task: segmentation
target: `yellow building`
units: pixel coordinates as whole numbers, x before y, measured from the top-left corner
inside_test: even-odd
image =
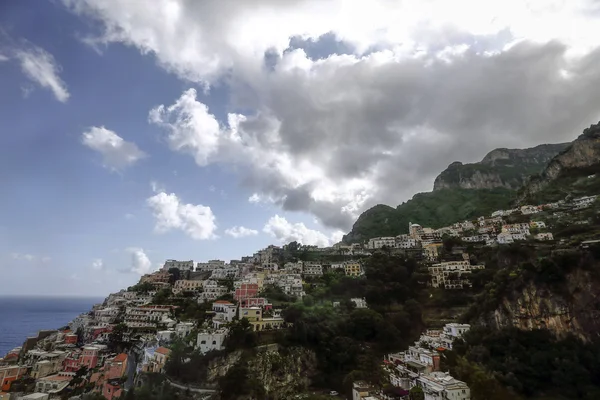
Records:
[[[284,318],[279,317],[270,317],[264,318],[262,314],[262,307],[239,307],[239,319],[245,318],[249,321],[252,326],[254,331],[261,331],[266,330],[279,329],[285,326]]]
[[[344,267],[345,273],[348,276],[361,276],[363,273],[360,263],[353,261],[348,262],[344,263]]]

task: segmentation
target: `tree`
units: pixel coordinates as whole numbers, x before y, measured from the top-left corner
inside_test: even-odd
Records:
[[[253,330],[253,325],[251,325],[247,318],[242,318],[242,319],[233,321],[230,325],[228,334],[224,342],[225,348],[230,351],[242,348],[251,348],[256,346],[257,340],[256,334]]]
[[[422,388],[418,386],[415,386],[409,390],[409,399],[412,400],[424,400],[425,398],[424,392],[423,392]]]

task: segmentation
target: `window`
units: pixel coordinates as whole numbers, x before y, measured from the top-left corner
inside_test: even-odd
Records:
[[[216,345],[216,341],[213,341],[212,344],[215,345]]]
[[[206,342],[207,341],[203,340],[202,339],[201,344],[206,344]]]

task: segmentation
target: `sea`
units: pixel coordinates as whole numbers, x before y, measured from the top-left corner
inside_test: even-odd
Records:
[[[39,330],[55,329],[65,326],[77,316],[82,313],[90,311],[93,305],[102,302],[104,298],[60,297],[16,297],[0,296],[0,357],[4,356],[7,352],[16,347],[21,346],[27,337],[36,335]]]

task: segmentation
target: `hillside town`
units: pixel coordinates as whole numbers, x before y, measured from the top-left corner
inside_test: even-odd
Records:
[[[108,400],[118,398],[140,383],[139,378],[145,373],[163,373],[174,342],[184,342],[202,354],[224,350],[232,326],[238,321],[246,321],[251,332],[268,334],[293,326],[284,317],[284,310],[277,300],[278,295],[300,300],[306,296],[306,289],[315,279],[331,273],[359,280],[365,274],[364,261],[375,251],[397,252],[419,261],[427,270],[429,288],[459,290],[471,287],[470,274],[487,266],[472,262],[466,246],[475,244],[486,247],[507,245],[519,241],[550,242],[554,240],[550,220],[565,218],[591,206],[597,196],[588,197],[535,206],[526,205],[516,209],[496,211],[490,215],[436,229],[409,224],[408,233],[392,237],[376,237],[363,243],[337,244],[331,247],[306,246],[293,242],[284,246],[271,245],[253,254],[228,263],[222,260],[195,261],[168,259],[158,271],[142,276],[136,285],[109,295],[102,304],[97,304],[87,313],[81,314],[63,328],[39,332],[37,336],[26,339],[21,347],[14,348],[0,360],[0,400],[43,400],[57,398],[82,399],[81,395],[69,396],[76,388],[82,393],[98,393]],[[409,391],[416,386],[422,389],[427,400],[449,399],[470,400],[470,391],[467,384],[442,371],[440,365],[440,354],[452,348],[453,342],[470,329],[469,324],[449,323],[440,330],[428,329],[415,344],[400,352],[388,354],[382,361],[390,384],[398,390],[385,392],[362,381],[353,382],[353,400],[407,398]],[[195,304],[204,308],[208,317],[201,321],[186,315],[181,304]],[[364,298],[349,298],[352,308],[366,309],[370,306]],[[448,253],[441,250],[448,238],[455,238],[461,244]],[[210,396],[215,390],[206,389],[201,396]],[[343,306],[338,300],[330,305],[335,308]]]

